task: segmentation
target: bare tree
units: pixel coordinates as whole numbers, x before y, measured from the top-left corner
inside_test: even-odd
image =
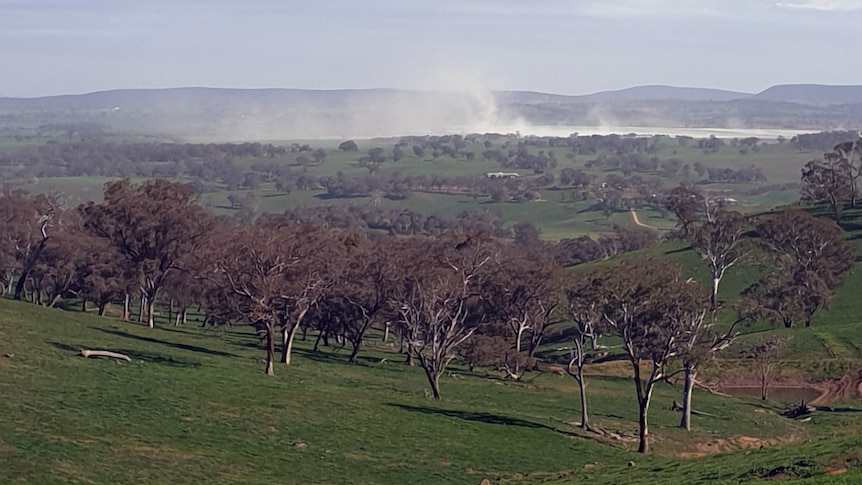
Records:
[[[744,236],[748,228],[746,220],[739,212],[718,210],[713,217],[691,231],[691,241],[692,247],[699,256],[707,262],[712,282],[710,300],[713,309],[719,307],[717,298],[719,285],[727,270],[744,258],[751,249]]]
[[[354,363],[360,350],[365,333],[375,324],[384,325],[386,307],[389,302],[396,281],[401,274],[402,269],[392,257],[389,250],[393,243],[392,239],[383,238],[370,241],[363,241],[352,255],[343,262],[343,268],[336,286],[323,297],[327,304],[330,319],[337,319],[338,324],[337,329],[354,346],[348,361]]]
[[[440,399],[439,378],[456,355],[455,350],[475,332],[479,325],[486,323],[489,319],[482,301],[481,292],[489,265],[493,264],[496,253],[496,246],[487,234],[473,233],[468,235],[460,234],[447,234],[434,241],[423,241],[418,244],[409,244],[400,251],[399,263],[404,270],[405,275],[396,287],[390,302],[391,310],[396,314],[408,346],[408,352],[414,353],[425,373],[435,399]]]
[[[781,370],[780,367],[779,353],[784,343],[784,339],[780,337],[773,337],[773,338],[765,340],[754,346],[749,353],[749,358],[753,359],[754,363],[754,367],[758,380],[760,391],[760,396],[763,401],[768,400],[768,390],[771,385],[780,375]]]
[[[589,274],[581,277],[574,277],[566,289],[567,304],[567,314],[570,320],[574,324],[573,345],[570,354],[570,359],[566,369],[568,374],[574,378],[578,384],[580,396],[581,420],[580,427],[585,430],[591,430],[587,406],[586,389],[586,383],[584,375],[588,352],[594,347],[602,316],[600,312],[598,302],[600,301],[596,292],[599,288],[596,283],[602,281],[597,277]],[[587,344],[588,340],[593,343],[588,349]]]
[[[514,368],[507,368],[509,376],[519,380],[522,374],[521,364],[533,358],[534,353],[545,338],[550,327],[561,322],[560,314],[562,270],[549,258],[529,259],[517,249],[513,248],[511,253],[497,264],[493,265],[493,272],[485,289],[486,301],[489,313],[494,313],[495,317],[509,329],[515,342],[515,354],[519,357],[513,358]],[[529,350],[526,360],[520,357],[524,349],[523,340],[526,334],[529,339]]]
[[[0,194],[0,250],[11,257],[16,262],[17,282],[14,288],[14,299],[19,300],[24,297],[24,291],[28,278],[47,242],[49,237],[49,229],[54,223],[60,208],[57,199],[52,196],[44,195],[28,196],[24,191],[6,191]]]
[[[282,322],[286,302],[284,296],[287,283],[284,277],[285,266],[297,263],[279,246],[290,237],[289,228],[269,227],[262,224],[236,228],[218,238],[213,238],[213,242],[218,245],[214,248],[214,269],[208,277],[215,287],[210,294],[212,298],[208,310],[225,314],[233,313],[255,327],[265,343],[266,355],[264,366],[264,373],[271,376],[274,372],[274,360],[276,332]]]
[[[702,312],[702,306],[694,306],[689,299],[678,300],[677,295],[687,290],[686,285],[690,284],[683,278],[677,265],[668,260],[652,260],[623,261],[618,266],[605,268],[593,275],[593,284],[598,285],[597,295],[601,295],[600,305],[604,329],[622,340],[623,349],[631,365],[639,412],[639,452],[647,453],[649,449],[648,411],[655,384],[664,379],[666,366],[680,353],[680,345],[685,333],[682,322],[693,315]],[[648,364],[649,374],[643,377],[642,364]]]
[[[823,160],[811,160],[802,168],[802,200],[813,203],[821,203],[826,202],[830,208],[836,223],[840,221],[844,203],[848,199],[853,199],[855,204],[855,178],[853,178],[850,163],[846,158],[842,158],[838,153],[825,153]]]
[[[855,139],[855,141],[840,143],[833,148],[834,153],[838,155],[840,160],[846,161],[848,166],[847,175],[849,180],[850,190],[850,200],[852,208],[856,208],[857,204],[858,188],[858,181],[862,174],[862,137]],[[829,156],[827,153],[824,157]]]

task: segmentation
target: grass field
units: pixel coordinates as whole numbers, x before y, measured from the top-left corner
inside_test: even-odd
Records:
[[[862,480],[862,401],[833,403],[837,412],[819,412],[806,424],[778,416],[786,403],[741,397],[723,397],[695,390],[694,408],[715,416],[695,416],[692,433],[677,428],[679,414],[668,408],[681,390],[665,383],[657,388],[650,416],[654,455],[635,454],[636,404],[625,364],[617,361],[589,367],[589,401],[593,423],[616,438],[580,432],[577,386],[571,378],[549,372],[528,374],[522,382],[503,380],[497,372],[454,367],[443,379],[441,401],[429,400],[422,371],[402,365],[400,356],[373,334],[360,354],[360,364],[347,364],[347,352],[311,352],[311,341],[299,341],[293,365],[277,367],[275,377],[262,376],[262,351],[256,337],[242,327],[229,332],[197,328],[195,317],[184,327],[168,326],[164,315],[154,331],[136,324],[74,311],[42,308],[2,299],[0,303],[0,396],[0,483],[386,483],[479,483],[483,478],[505,484],[556,483],[636,484],[645,483],[744,483],[779,478],[795,483],[853,484]],[[744,328],[740,339],[705,376],[746,369],[736,350],[777,332],[789,340],[782,353],[784,374],[805,374],[812,380],[837,378],[859,369],[862,362],[862,323],[857,296],[862,289],[862,274],[854,271],[828,311],[817,314],[813,327],[775,330],[762,325]],[[707,272],[695,254],[679,243],[668,243],[634,254],[677,258],[689,274],[703,280]],[[729,300],[757,275],[753,266],[733,267],[721,285],[722,297]],[[132,356],[132,363],[77,357],[80,348],[105,348]],[[862,211],[848,213],[848,228],[862,217]],[[548,354],[566,342],[550,342],[545,348]],[[848,236],[857,243],[857,231]]]

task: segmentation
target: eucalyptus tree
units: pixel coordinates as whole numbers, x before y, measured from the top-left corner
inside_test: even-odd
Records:
[[[826,203],[829,207],[836,222],[840,221],[845,200],[851,199],[855,205],[855,179],[852,175],[853,169],[848,160],[833,152],[825,154],[822,160],[811,160],[802,169],[802,200],[813,203]]]
[[[744,259],[751,249],[750,241],[744,236],[750,228],[746,218],[736,211],[726,211],[719,209],[711,218],[691,231],[691,245],[695,252],[707,262],[712,284],[711,288],[710,301],[713,308],[718,308],[718,293],[719,285],[727,270]]]
[[[837,288],[842,285],[855,262],[855,253],[852,246],[845,241],[843,231],[834,221],[814,217],[802,210],[786,209],[778,213],[765,218],[755,226],[761,242],[771,252],[772,258],[767,273],[746,289],[743,293],[744,298],[750,303],[751,311],[772,322],[781,323],[788,328],[797,322],[809,326],[815,312],[828,306]]]
[[[119,252],[128,264],[134,267],[140,278],[141,293],[146,303],[147,327],[154,328],[154,308],[158,295],[164,286],[168,275],[179,268],[178,263],[184,256],[199,249],[205,242],[214,221],[198,203],[198,194],[191,185],[160,179],[149,180],[135,186],[127,179],[105,183],[104,201],[98,204],[91,202],[79,207],[86,228],[93,234],[109,241]]]
[[[530,258],[518,247],[507,249],[500,261],[490,268],[491,273],[484,291],[488,311],[510,331],[510,335],[514,340],[515,357],[512,368],[506,363],[508,375],[518,380],[522,375],[522,364],[531,360],[553,325],[562,322],[562,284],[564,272],[552,259],[544,257]],[[523,356],[525,337],[527,340],[527,355]]]
[[[341,261],[334,258],[343,242],[326,229],[295,225],[279,217],[268,217],[249,225],[230,228],[212,239],[212,270],[203,274],[213,287],[215,298],[211,298],[212,311],[223,316],[225,320],[240,320],[255,327],[266,344],[265,374],[272,375],[277,332],[281,331],[282,363],[289,364],[294,338],[306,314],[332,280],[329,270]]]
[[[383,327],[386,323],[386,310],[397,279],[401,277],[403,269],[391,255],[390,250],[394,243],[394,238],[377,238],[379,239],[361,241],[351,254],[341,262],[342,266],[335,284],[322,298],[318,306],[325,307],[325,312],[321,317],[329,319],[330,323],[335,323],[334,329],[350,342],[353,348],[348,361],[354,364],[366,333],[375,324]]]
[[[403,271],[390,299],[390,311],[399,323],[400,331],[407,342],[409,353],[416,356],[425,373],[435,399],[440,399],[439,378],[456,355],[455,350],[474,334],[476,329],[492,320],[483,301],[483,289],[489,278],[490,268],[498,258],[499,252],[498,244],[486,233],[473,232],[468,234],[447,233],[436,239],[402,242],[398,250],[398,263]]]
[[[644,260],[626,260],[615,266],[610,266],[599,269],[590,278],[596,289],[597,302],[602,320],[602,331],[621,339],[624,353],[632,368],[632,379],[635,387],[638,407],[639,452],[647,453],[649,449],[648,413],[654,386],[666,377],[666,370],[670,362],[679,356],[682,343],[686,337],[686,321],[696,317],[704,311],[704,305],[695,298],[678,298],[689,291],[690,282],[682,276],[679,266],[669,260],[648,259]],[[642,365],[647,365],[648,374],[643,374]]]
[[[0,196],[0,249],[8,265],[14,268],[3,271],[8,273],[4,286],[10,286],[17,274],[17,282],[14,287],[14,299],[19,300],[23,298],[26,283],[49,239],[49,234],[55,225],[62,208],[56,197],[42,194],[31,196],[20,190],[4,191]]]
[[[578,385],[580,397],[581,420],[580,427],[585,430],[591,430],[589,419],[584,370],[587,363],[588,352],[596,345],[587,346],[588,341],[594,343],[598,337],[603,317],[599,307],[601,286],[601,279],[599,275],[589,273],[584,275],[572,275],[565,288],[566,300],[566,315],[573,325],[572,345],[569,362],[566,368],[567,373],[575,379]]]

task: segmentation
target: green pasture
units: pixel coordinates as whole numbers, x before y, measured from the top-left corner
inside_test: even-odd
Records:
[[[681,390],[665,384],[657,389],[651,414],[654,456],[632,453],[637,411],[631,382],[615,372],[590,371],[589,396],[593,422],[618,439],[582,433],[576,426],[579,419],[577,389],[571,377],[547,373],[532,373],[522,382],[505,381],[494,371],[455,369],[444,377],[441,402],[427,398],[422,371],[402,365],[400,357],[373,335],[362,351],[359,364],[346,364],[346,351],[311,352],[311,340],[299,343],[293,365],[277,367],[274,378],[262,375],[262,351],[256,337],[241,328],[229,332],[197,328],[194,317],[186,327],[168,326],[163,320],[155,331],[115,319],[0,300],[0,454],[0,483],[355,483],[359,484],[442,483],[476,484],[486,477],[494,483],[739,483],[768,478],[771,473],[818,477],[818,483],[851,483],[860,477],[861,424],[854,408],[820,415],[804,424],[778,416],[781,405],[748,398],[727,398],[696,391],[694,407],[715,417],[696,417],[694,432],[677,429],[678,414],[668,409]],[[132,363],[75,356],[81,348],[109,349],[130,355]],[[829,479],[826,472],[848,467],[849,473]],[[699,458],[689,457],[714,448],[721,453]]]

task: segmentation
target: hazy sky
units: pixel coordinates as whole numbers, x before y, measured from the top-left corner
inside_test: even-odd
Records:
[[[318,88],[512,89],[577,94],[648,84],[706,87],[755,92],[780,83],[862,84],[862,54],[859,41],[862,24],[862,0],[250,0],[0,0],[0,96],[26,97],[125,88],[155,88],[185,86]]]

